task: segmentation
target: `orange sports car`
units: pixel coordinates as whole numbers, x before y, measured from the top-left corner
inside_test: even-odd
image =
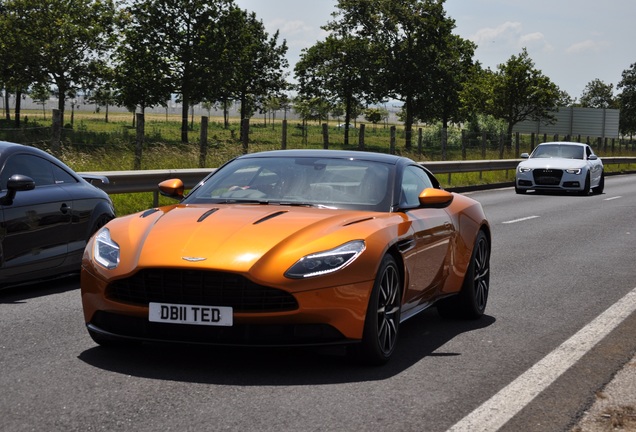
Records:
[[[370,364],[384,364],[395,350],[400,323],[434,304],[442,316],[476,319],[483,315],[489,294],[491,234],[489,224],[478,201],[443,190],[433,175],[421,165],[405,157],[365,152],[322,150],[284,150],[249,154],[233,159],[209,175],[184,196],[184,185],[178,178],[160,183],[161,193],[179,199],[180,203],[114,219],[94,235],[84,251],[81,276],[81,292],[86,325],[92,340],[105,347],[146,341],[265,346],[347,344],[347,352]]]

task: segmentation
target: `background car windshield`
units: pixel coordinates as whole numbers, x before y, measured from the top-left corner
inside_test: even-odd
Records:
[[[563,145],[555,144],[553,145],[542,145],[537,147],[533,153],[531,157],[534,158],[553,158],[557,157],[561,158],[578,159],[583,159],[584,151],[583,146],[569,145]]]
[[[337,208],[360,209],[380,211],[387,211],[389,207],[392,174],[391,165],[371,161],[307,157],[255,158],[238,159],[221,168],[187,198],[185,203],[211,203],[253,201],[273,203],[306,204],[322,205]]]

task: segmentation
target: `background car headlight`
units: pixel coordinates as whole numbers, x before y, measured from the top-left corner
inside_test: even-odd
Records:
[[[95,261],[108,269],[113,269],[120,263],[120,249],[118,244],[111,239],[110,232],[107,228],[104,228],[96,235],[93,248],[94,256]]]
[[[580,174],[582,170],[579,168],[575,168],[577,169],[566,169],[565,172],[569,174],[576,174],[576,175]]]
[[[286,271],[285,276],[291,278],[304,278],[321,275],[333,272],[343,268],[355,260],[365,249],[365,243],[361,240],[356,240],[340,246],[334,249],[305,256],[299,260],[291,267]]]
[[[521,173],[523,173],[528,172],[533,170],[531,168],[523,167],[518,167],[518,171]]]

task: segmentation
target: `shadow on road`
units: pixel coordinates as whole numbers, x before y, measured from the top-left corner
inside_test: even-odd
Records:
[[[165,344],[146,344],[135,347],[113,349],[96,346],[81,353],[79,359],[97,368],[123,374],[146,378],[220,385],[275,386],[328,384],[381,380],[397,375],[426,357],[463,355],[457,352],[446,352],[439,349],[460,334],[482,329],[491,325],[497,320],[489,315],[475,321],[442,320],[433,308],[402,324],[397,350],[389,363],[381,367],[361,366],[346,359],[344,347],[267,349],[263,348],[234,348]]]
[[[22,303],[30,299],[61,293],[77,289],[79,289],[79,274],[72,274],[61,277],[40,282],[13,286],[6,288],[0,289],[0,304],[13,304]]]

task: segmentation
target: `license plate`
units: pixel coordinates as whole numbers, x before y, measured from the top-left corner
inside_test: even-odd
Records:
[[[149,321],[156,322],[179,324],[207,325],[212,326],[233,326],[233,311],[231,307],[208,306],[176,304],[156,303],[153,302],[149,304]]]

